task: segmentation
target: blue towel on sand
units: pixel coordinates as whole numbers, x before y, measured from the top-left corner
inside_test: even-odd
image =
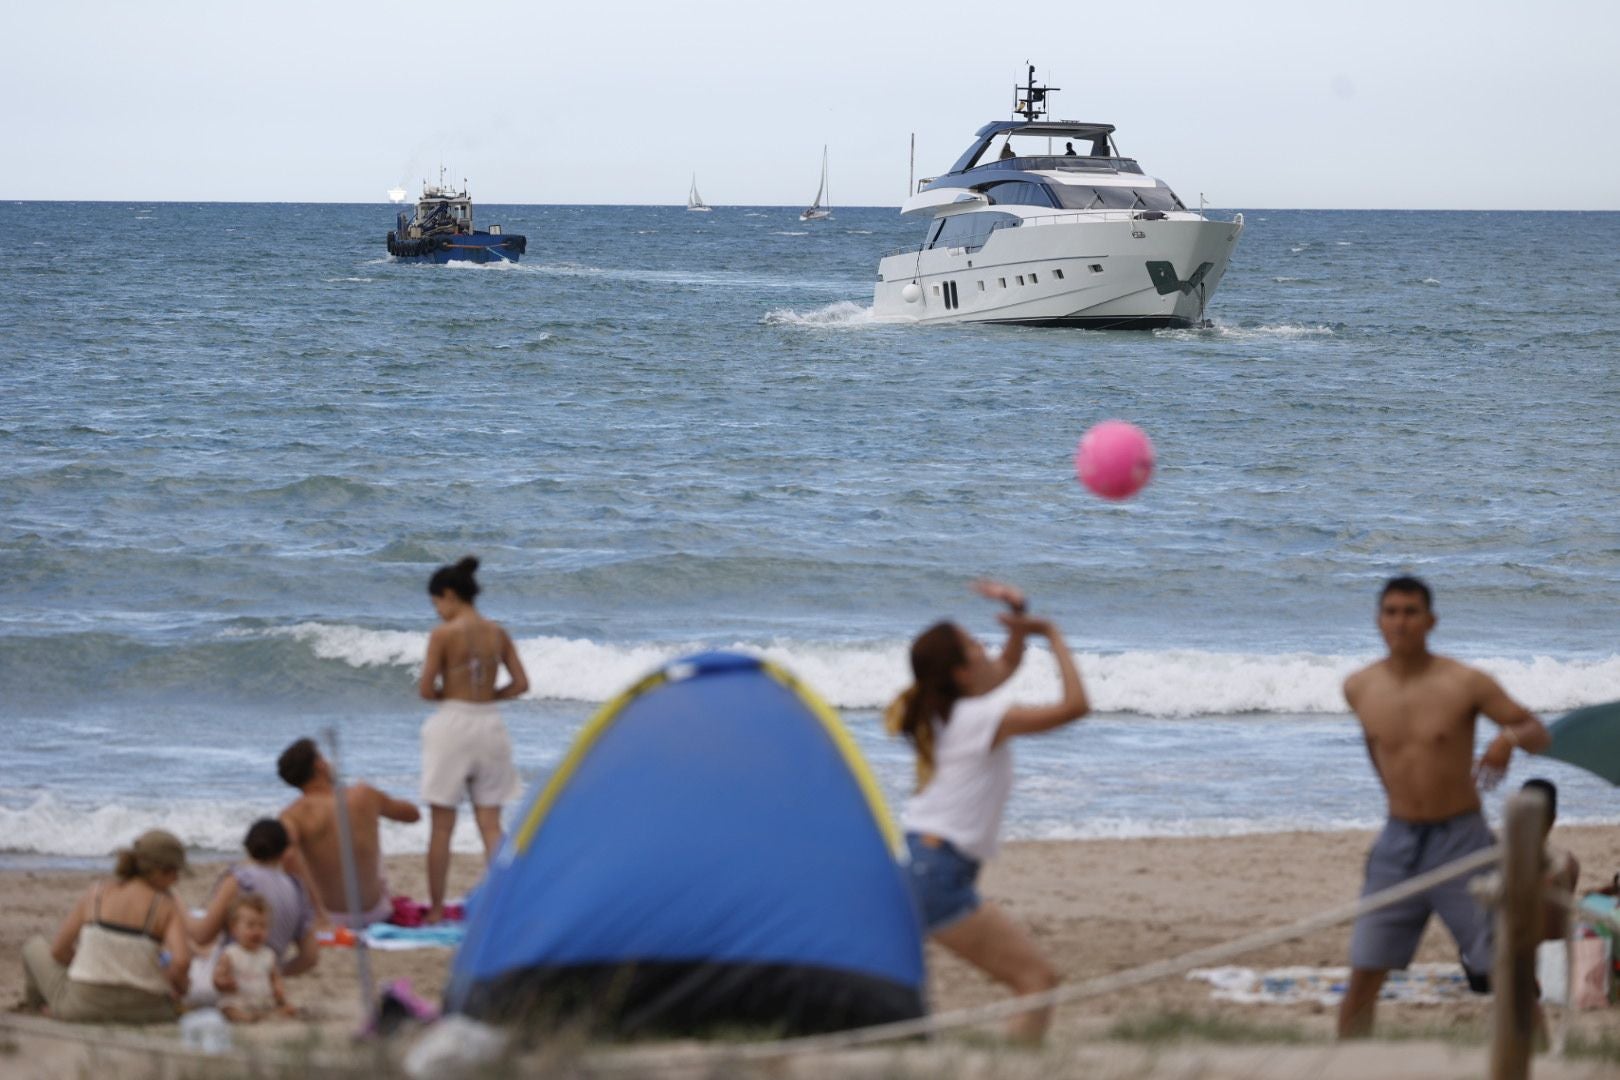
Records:
[[[385,951],[398,951],[431,948],[454,948],[459,945],[465,935],[465,923],[456,922],[408,928],[385,923],[375,924],[367,928],[365,932],[368,947]]]

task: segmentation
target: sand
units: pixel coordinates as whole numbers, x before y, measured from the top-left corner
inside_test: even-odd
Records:
[[[983,892],[1025,926],[1070,984],[1296,920],[1355,898],[1370,833],[1274,833],[1241,837],[1030,842],[1010,843],[982,879]],[[1489,999],[1441,1005],[1383,1005],[1378,1019],[1384,1036],[1461,1036],[1459,1045],[1378,1042],[1344,1050],[1325,1042],[1305,1047],[1154,1049],[1108,1042],[1105,1035],[1116,1021],[1172,1011],[1298,1029],[1307,1039],[1328,1038],[1333,1016],[1320,1006],[1242,1006],[1213,1002],[1206,985],[1176,977],[1065,1007],[1057,1015],[1051,1045],[1065,1049],[1058,1075],[1229,1075],[1480,1075]],[[0,928],[0,1002],[15,1003],[22,993],[18,948],[31,933],[49,933],[94,874],[63,871],[16,871],[0,874],[0,897],[7,912]],[[358,1015],[353,953],[328,949],[314,973],[288,981],[289,995],[332,1032],[342,1033]],[[930,946],[931,1000],[936,1012],[996,1000],[1005,993],[962,963]],[[1559,828],[1554,839],[1582,860],[1584,888],[1594,888],[1620,868],[1620,828]],[[1345,925],[1235,961],[1248,966],[1343,965],[1350,928]],[[445,983],[449,952],[371,953],[377,979],[409,978],[420,993],[435,998]],[[1055,1075],[1046,1060],[1054,1051],[1006,1058],[996,1053],[986,1075]],[[1620,1009],[1577,1014],[1569,1022],[1583,1034],[1620,1040]],[[389,858],[389,878],[400,891],[423,895],[423,866],[420,857]],[[1454,961],[1456,949],[1436,922],[1420,947],[1419,961]],[[45,1051],[39,1038],[28,1035],[9,1058],[0,1053],[0,1075],[29,1075],[15,1070]],[[180,884],[182,900],[200,905],[219,870],[216,866]],[[452,893],[472,885],[481,866],[475,858],[458,857],[453,869]],[[284,1039],[309,1027],[290,1023],[253,1032],[254,1039]],[[951,1059],[957,1072],[984,1054],[981,1037]],[[1579,1062],[1537,1075],[1598,1075]],[[839,1071],[862,1072],[854,1059],[843,1061]],[[1373,1064],[1375,1053],[1390,1053],[1388,1067]],[[907,1050],[913,1058],[938,1048]],[[1416,1061],[1420,1072],[1399,1073]]]

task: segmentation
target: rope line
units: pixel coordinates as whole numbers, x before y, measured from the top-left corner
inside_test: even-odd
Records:
[[[653,1051],[614,1051],[590,1056],[591,1064],[612,1069],[644,1068],[655,1063],[661,1068],[781,1059],[900,1040],[1011,1017],[1028,1012],[1126,989],[1302,937],[1400,902],[1497,862],[1503,851],[1499,843],[1366,897],[1290,923],[1073,985],[914,1019],[825,1034],[715,1048],[707,1047]]]

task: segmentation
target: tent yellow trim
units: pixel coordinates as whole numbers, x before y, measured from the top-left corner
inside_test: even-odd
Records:
[[[514,838],[514,850],[521,854],[529,846],[548,812],[587,754],[612,723],[632,700],[666,681],[667,677],[663,669],[647,676],[603,705],[587,723],[575,740],[567,755],[555,771],[525,817]]]
[[[901,836],[890,815],[880,787],[862,755],[837,714],[817,693],[789,672],[769,661],[761,660],[761,669],[795,693],[817,718],[835,745],[856,780],[872,815],[891,851],[897,855],[904,850]]]

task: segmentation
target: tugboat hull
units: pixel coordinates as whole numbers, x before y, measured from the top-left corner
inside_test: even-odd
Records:
[[[395,231],[389,231],[387,239],[387,252],[399,261],[440,264],[456,261],[467,261],[479,263],[498,262],[517,262],[526,251],[526,237],[519,235],[507,235],[483,233],[399,239]]]

